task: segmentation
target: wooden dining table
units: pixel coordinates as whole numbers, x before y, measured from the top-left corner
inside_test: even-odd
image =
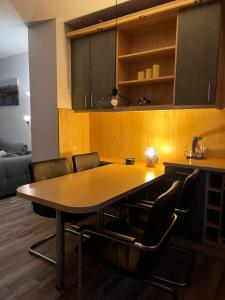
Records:
[[[58,289],[64,288],[64,225],[62,213],[65,212],[76,214],[84,214],[99,211],[112,204],[126,197],[160,179],[164,173],[164,167],[160,166],[153,168],[148,168],[143,165],[136,165],[132,166],[119,164],[108,165],[80,172],[38,182],[24,185],[17,189],[17,195],[22,198],[56,209],[56,285]]]

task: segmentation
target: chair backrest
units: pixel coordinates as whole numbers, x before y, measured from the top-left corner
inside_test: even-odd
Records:
[[[194,195],[196,188],[197,183],[200,175],[200,171],[199,169],[195,169],[185,180],[183,184],[182,188],[178,202],[177,207],[177,209],[182,211],[184,212],[188,212],[190,209],[193,202]]]
[[[70,173],[69,168],[68,162],[66,158],[60,158],[62,159],[57,159],[44,161],[36,162],[29,165],[30,174],[31,180],[32,182],[36,182],[61,176],[66,175]],[[33,202],[32,204],[34,212],[38,214],[39,215],[50,218],[54,218],[56,217],[56,213],[55,209],[36,203]]]
[[[159,196],[155,201],[152,209],[149,211],[148,220],[144,228],[143,241],[142,239],[143,244],[151,246],[157,244],[162,238],[171,224],[173,219],[173,215],[176,207],[177,202],[182,185],[181,181],[175,181],[169,189],[164,193]]]
[[[37,182],[39,181],[53,178],[69,174],[70,173],[69,168],[68,162],[66,158],[59,158],[61,159],[57,159],[49,160],[45,161],[35,162],[30,165],[30,169],[31,181],[33,182]]]
[[[100,158],[98,153],[96,152],[90,152],[92,153],[87,153],[83,154],[73,155],[72,157],[74,172],[78,172],[83,171],[90,169],[95,168],[100,166]]]

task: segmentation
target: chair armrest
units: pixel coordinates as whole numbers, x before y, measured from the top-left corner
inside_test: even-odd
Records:
[[[177,215],[180,215],[188,213],[190,209],[177,209],[176,207],[175,211]]]
[[[78,230],[81,234],[85,234],[85,233],[97,235],[117,242],[127,245],[131,246],[132,245],[137,248],[144,251],[156,251],[163,243],[166,239],[170,232],[174,226],[177,219],[177,215],[173,213],[173,219],[170,225],[159,242],[155,245],[150,246],[142,244],[143,243],[137,242],[136,243],[136,238],[118,233],[116,232],[101,228],[98,228],[94,226],[89,225],[85,225],[81,226]]]
[[[139,201],[141,202],[133,203],[137,205],[133,207],[141,207],[145,208],[146,206],[146,209],[151,209],[153,207],[154,203],[154,201],[142,200]],[[176,208],[175,211],[176,214],[179,215],[185,214],[189,212],[189,209],[180,209]]]
[[[94,226],[88,225],[84,225],[79,228],[79,232],[83,233],[87,233],[97,235],[105,238],[110,239],[117,242],[129,245],[131,245],[135,243],[136,238],[112,231],[106,229],[100,228]]]
[[[152,207],[153,206],[155,202],[154,201],[146,200],[141,200],[136,203],[138,203],[148,205]]]
[[[176,181],[177,180],[184,182],[189,175],[190,175],[189,173],[175,172],[166,172],[165,174],[165,178],[168,180]]]
[[[149,246],[143,245],[142,243],[134,242],[134,246],[139,249],[145,251],[156,251],[163,243],[166,239],[169,234],[173,228],[175,224],[177,219],[177,215],[175,214],[173,214],[173,219],[170,225],[167,230],[164,234],[160,241],[155,245]]]

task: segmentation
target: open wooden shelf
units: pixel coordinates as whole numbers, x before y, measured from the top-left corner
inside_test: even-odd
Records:
[[[160,48],[152,50],[145,51],[133,53],[131,54],[117,56],[120,61],[133,62],[140,62],[146,60],[150,58],[156,58],[176,56],[175,55],[176,46],[175,45],[173,46]]]
[[[175,64],[177,44],[177,12],[171,14],[167,14],[160,18],[152,19],[147,19],[142,22],[128,26],[119,26],[117,33],[117,76],[116,81],[118,88],[118,93],[129,99],[130,105],[129,110],[167,109],[173,105],[174,101]],[[160,65],[159,77],[148,79],[138,80],[138,72],[142,71],[145,73],[147,69],[153,68],[154,63]],[[140,106],[144,97],[150,99],[152,104]]]
[[[174,75],[169,75],[171,76],[163,76],[153,79],[146,80],[148,79],[142,80],[136,80],[124,81],[118,82],[118,85],[121,86],[131,86],[148,85],[160,83],[166,83],[174,81]]]
[[[220,247],[225,247],[224,239],[225,237],[225,220],[224,216],[225,208],[224,204],[225,199],[223,190],[224,186],[225,178],[225,173],[215,172],[208,172],[206,178],[206,196],[205,209],[204,232],[204,242],[208,244],[213,244]]]

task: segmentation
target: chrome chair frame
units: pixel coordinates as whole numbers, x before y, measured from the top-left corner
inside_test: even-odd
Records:
[[[36,250],[35,249],[42,245],[43,245],[50,240],[51,240],[56,237],[56,233],[54,233],[50,235],[33,244],[28,248],[28,252],[33,255],[39,258],[52,264],[56,265],[56,261],[53,259],[47,256]],[[65,229],[64,232],[68,232],[74,235],[78,235],[80,234],[76,231],[69,229]]]
[[[194,264],[195,256],[194,252],[192,250],[173,245],[169,245],[169,248],[177,252],[179,252],[189,256],[190,262],[187,272],[186,279],[183,281],[177,281],[165,278],[160,276],[154,275],[150,276],[153,278],[161,281],[167,283],[180,287],[186,287],[190,285],[191,276]],[[134,208],[150,209],[154,206],[154,201],[146,200],[142,200],[139,202],[133,201],[129,203],[129,202],[124,203],[124,205],[126,213],[126,222],[130,223],[129,222],[129,207]],[[195,168],[195,171],[191,174],[177,172],[181,178],[182,176],[183,182],[191,175],[198,176],[194,174],[199,174],[199,170]],[[179,215],[184,215],[188,213],[189,213],[190,209],[191,208],[183,209],[176,208],[175,211],[179,219]],[[170,177],[174,175],[174,180],[177,179],[176,174],[170,173],[169,174],[165,174],[170,176]],[[147,197],[149,192],[147,190]],[[172,181],[171,179],[171,183],[172,185]]]
[[[175,224],[177,219],[177,215],[173,212],[173,219],[170,225],[160,240],[156,245],[148,246],[136,241],[136,238],[122,234],[114,232],[109,230],[88,225],[85,225],[80,228],[79,248],[78,269],[78,300],[82,300],[82,283],[83,261],[83,253],[82,248],[83,236],[84,234],[91,235],[95,235],[112,240],[116,242],[124,244],[130,246],[132,246],[143,251],[153,252],[158,250],[159,248],[166,239],[173,228]],[[176,291],[171,287],[167,286],[161,282],[154,281],[150,278],[144,277],[141,281],[148,284],[165,291],[171,294],[174,300],[178,300],[178,296]]]

